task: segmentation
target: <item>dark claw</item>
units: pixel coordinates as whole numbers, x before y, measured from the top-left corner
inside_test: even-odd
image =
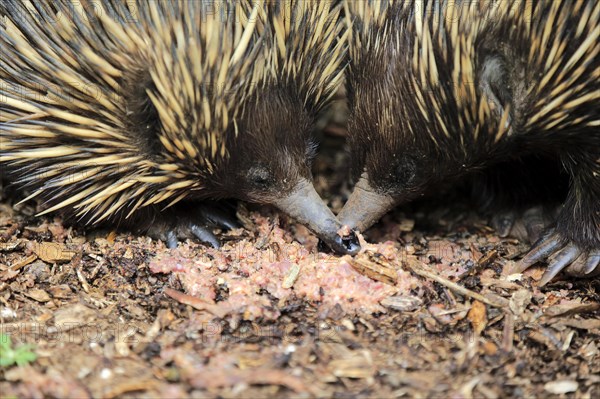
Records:
[[[538,241],[542,235],[543,232],[546,227],[546,221],[544,215],[543,209],[539,207],[535,207],[529,209],[523,213],[522,219],[526,229],[529,240],[533,243]]]
[[[202,242],[210,244],[213,248],[217,249],[221,247],[220,241],[218,239],[210,229],[206,227],[197,225],[193,223],[190,227],[190,231]]]
[[[600,264],[600,250],[591,253],[584,269],[584,274],[591,274]]]
[[[220,228],[227,230],[229,230],[242,227],[241,225],[233,215],[219,208],[210,206],[211,207],[207,207],[203,208],[201,212],[202,217],[206,219],[208,223]]]
[[[169,230],[166,234],[166,243],[168,248],[171,249],[176,249],[178,245],[178,242],[176,234],[173,230]]]
[[[568,266],[580,256],[582,252],[576,245],[570,243],[559,251],[554,257],[550,263],[546,271],[539,282],[539,286],[543,286],[551,280],[561,271]]]
[[[515,267],[512,273],[521,273],[532,265],[539,261],[543,260],[551,255],[564,245],[563,241],[558,233],[551,231],[544,236],[533,245],[530,251]]]
[[[564,270],[570,275],[577,276],[581,276],[586,275],[584,271],[586,267],[587,262],[589,261],[588,254],[582,252],[581,255],[567,267]]]
[[[199,241],[215,248],[220,248],[220,242],[212,231],[213,228],[218,228],[226,230],[240,227],[234,216],[235,212],[231,203],[225,202],[203,202],[199,203],[187,203],[173,209],[170,209],[157,215],[146,231],[147,235],[155,239],[163,241],[169,249],[174,249],[178,247],[179,241],[187,239],[198,242]]]
[[[492,217],[492,225],[497,232],[500,237],[507,237],[509,234],[515,222],[516,218],[516,214],[513,212],[505,213]]]
[[[562,271],[569,275],[573,276],[582,277],[588,275],[594,276],[600,264],[600,250],[596,249],[591,251],[586,250],[571,241],[563,239],[562,235],[553,230],[549,230],[537,243],[533,245],[530,251],[515,267],[512,272],[515,273],[521,273],[536,262],[543,261],[547,259],[549,264],[544,274],[538,283],[540,287],[546,284]]]

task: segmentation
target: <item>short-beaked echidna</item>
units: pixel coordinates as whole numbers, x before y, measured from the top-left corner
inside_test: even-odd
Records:
[[[541,238],[519,264],[519,272],[539,261],[549,259],[549,266],[541,281],[543,285],[564,268],[573,274],[584,275],[600,270],[600,132],[600,3],[593,1],[519,1],[477,2],[368,0],[363,2],[347,1],[353,23],[347,79],[351,117],[349,127],[354,176],[358,181],[351,197],[338,217],[341,222],[359,230],[365,230],[395,205],[414,199],[446,182],[479,170],[513,162],[523,162],[524,170],[513,168],[512,184],[518,184],[521,175],[538,169],[530,167],[537,157],[560,167],[568,176],[569,187],[553,225],[544,231]],[[529,174],[528,181],[537,180]]]
[[[45,212],[59,211],[88,224],[106,223],[134,226],[166,240],[169,246],[177,246],[177,239],[194,236],[213,245],[220,245],[208,225],[232,226],[231,220],[204,201],[233,198],[274,205],[309,227],[338,252],[355,252],[359,246],[355,236],[338,236],[340,225],[316,192],[311,182],[310,160],[314,147],[311,136],[315,116],[340,83],[346,46],[342,26],[335,17],[340,10],[326,2],[303,1],[277,2],[223,0],[214,2],[122,0],[37,2],[16,0],[0,4],[0,13],[6,16],[0,37],[0,166],[8,171],[10,182],[46,202]]]

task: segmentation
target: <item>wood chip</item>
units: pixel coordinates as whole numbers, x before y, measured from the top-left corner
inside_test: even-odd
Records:
[[[399,230],[403,232],[409,232],[413,231],[415,224],[415,220],[411,219],[403,219],[399,222],[398,226]]]
[[[475,266],[461,275],[459,276],[459,280],[463,280],[467,277],[475,275],[479,272],[489,267],[499,256],[498,252],[496,250],[492,250],[479,258]],[[476,257],[475,253],[476,249],[471,247],[471,251],[474,257]]]
[[[260,368],[259,369],[241,370],[232,369],[225,372],[221,370],[214,370],[204,369],[190,375],[186,375],[187,382],[196,388],[207,389],[214,389],[235,386],[240,384],[257,385],[278,385],[287,387],[289,389],[298,393],[303,392],[310,391],[310,387],[306,386],[300,379],[294,376],[290,375],[286,371]]]
[[[551,349],[558,349],[561,345],[560,341],[550,332],[546,329],[540,327],[536,330],[531,330],[527,337],[533,340],[546,346]]]
[[[160,385],[159,381],[151,379],[146,379],[144,380],[123,382],[112,385],[108,390],[104,391],[102,397],[104,398],[111,399],[120,396],[126,396],[125,394],[138,391],[145,391],[156,388]]]
[[[333,360],[329,363],[328,368],[335,377],[342,378],[364,379],[372,377],[375,373],[371,356],[368,351],[363,351],[343,358]]]
[[[297,264],[292,264],[292,265],[289,272],[286,276],[282,284],[283,289],[287,289],[291,288],[297,279],[299,275],[300,270],[300,266]]]
[[[358,272],[374,280],[392,285],[396,285],[398,281],[398,274],[395,265],[388,261],[382,256],[377,256],[374,254],[365,252],[362,256],[366,256],[366,258],[360,257],[353,258],[349,262],[352,267]]]
[[[532,292],[528,289],[520,289],[512,294],[509,303],[509,307],[512,312],[517,316],[519,316],[523,314],[530,303],[532,299]]]
[[[384,299],[380,302],[383,307],[389,308],[393,310],[404,312],[408,312],[413,311],[421,307],[423,302],[420,298],[407,296],[391,296]]]
[[[578,388],[578,382],[571,380],[560,380],[558,381],[553,381],[549,382],[544,385],[544,389],[548,392],[552,394],[557,394],[555,395],[563,394],[571,392],[576,392]]]
[[[45,302],[49,302],[51,299],[50,295],[45,291],[40,289],[31,289],[26,292],[24,292],[24,295],[38,302],[44,303]]]
[[[504,321],[502,340],[502,348],[506,353],[510,353],[513,349],[514,331],[514,315],[509,312],[507,312],[505,316]]]
[[[15,270],[17,270],[35,261],[38,257],[35,255],[31,255],[26,258],[19,261],[10,266],[10,269]]]
[[[0,252],[7,252],[12,251],[17,249],[22,245],[22,241],[20,240],[10,242],[6,243],[0,243]]]
[[[53,298],[62,299],[66,299],[72,296],[72,291],[69,285],[63,284],[62,285],[58,285],[49,287],[48,290],[50,294]]]
[[[582,319],[568,318],[566,319],[562,318],[552,325],[557,325],[576,328],[578,329],[587,330],[600,329],[600,319]]]
[[[484,255],[478,260],[477,265],[478,269],[482,270],[490,266],[499,256],[498,252],[496,250],[492,250],[488,252],[488,253]]]
[[[80,303],[72,305],[66,306],[59,309],[54,313],[54,325],[62,332],[85,326],[91,322],[97,317],[95,311]]]

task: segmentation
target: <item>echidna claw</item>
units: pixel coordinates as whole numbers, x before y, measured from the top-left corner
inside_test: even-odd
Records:
[[[600,250],[595,250],[597,251],[592,251],[589,255],[586,262],[585,261],[585,266],[583,269],[583,273],[586,275],[590,275],[594,271],[600,266]]]
[[[565,247],[558,251],[551,261],[546,271],[538,283],[541,286],[543,286],[553,279],[557,274],[568,266],[574,261],[581,255],[581,251],[577,246],[572,243],[568,243]]]
[[[539,206],[529,208],[522,212],[513,210],[502,212],[493,216],[490,223],[500,237],[505,237],[509,236],[533,243],[538,241],[547,227],[552,224],[554,219],[549,210]]]
[[[242,227],[236,218],[232,215],[222,209],[215,206],[206,206],[201,209],[201,213],[202,217],[206,220],[208,224],[221,228],[225,230],[229,230],[238,228]]]
[[[146,232],[147,235],[155,239],[163,241],[169,249],[177,249],[179,242],[187,239],[209,245],[215,248],[220,248],[222,245],[211,229],[217,228],[223,231],[240,227],[234,216],[234,212],[228,213],[229,208],[234,208],[228,203],[204,202],[187,204],[164,212],[157,216],[154,221]]]
[[[507,237],[510,233],[513,226],[516,220],[516,212],[508,212],[497,215],[493,217],[491,222],[492,226],[497,232],[500,237]]]
[[[525,227],[529,241],[533,243],[538,241],[542,235],[545,228],[550,223],[550,219],[547,218],[542,207],[534,207],[529,209],[524,212],[522,217],[523,223]]]
[[[585,276],[591,274],[598,266],[600,262],[600,250],[596,250],[589,253],[582,253],[566,270],[569,274],[581,276]]]
[[[551,230],[535,243],[530,251],[515,267],[514,272],[521,273],[532,265],[547,258],[562,247],[564,243],[559,234]]]
[[[212,231],[208,227],[196,225],[197,224],[190,224],[190,230],[194,235],[197,238],[202,242],[210,244],[212,247],[217,249],[221,247],[220,241],[218,239]]]
[[[552,228],[540,239],[533,245],[530,251],[515,267],[512,271],[514,273],[521,273],[532,265],[541,261],[548,260],[549,264],[544,274],[538,283],[539,286],[544,286],[563,270],[570,275],[579,277],[590,276],[600,271],[600,249],[590,251],[583,249],[573,242],[566,240],[557,232]]]
[[[178,242],[176,233],[172,230],[171,230],[166,233],[166,243],[168,248],[171,249],[176,249],[178,245]]]

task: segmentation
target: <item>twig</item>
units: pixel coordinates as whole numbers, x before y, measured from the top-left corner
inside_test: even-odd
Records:
[[[409,260],[405,263],[414,273],[422,277],[427,278],[445,286],[455,292],[464,296],[467,296],[494,307],[503,308],[508,307],[509,301],[506,299],[498,296],[494,298],[489,298],[468,289],[425,269],[421,265],[419,261],[415,260]]]

